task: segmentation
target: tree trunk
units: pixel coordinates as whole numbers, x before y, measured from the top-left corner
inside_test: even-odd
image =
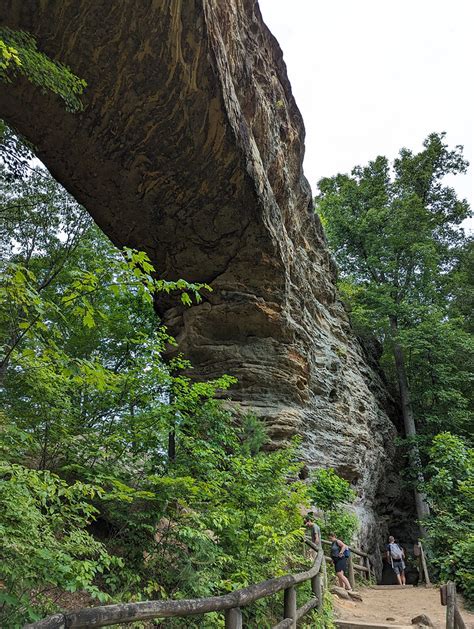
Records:
[[[18,337],[18,333],[12,333],[8,342],[5,342],[3,346],[3,352],[4,352],[0,361],[0,386],[2,386],[6,374],[14,346],[15,347]]]
[[[174,418],[171,425],[168,430],[168,449],[167,447],[168,465],[169,465],[175,462],[176,456],[176,418]],[[169,395],[169,399],[168,401],[171,405],[175,400],[175,395],[170,390]],[[172,371],[170,371],[170,375],[174,375]]]
[[[173,429],[168,432],[168,462],[170,463],[175,461],[176,455],[176,434],[174,429]]]
[[[402,414],[404,423],[406,437],[416,437],[416,428],[410,396],[410,392],[406,374],[404,354],[401,346],[398,340],[398,324],[396,318],[391,318],[390,322],[393,340],[393,352],[399,387],[400,396],[402,404]],[[424,480],[421,465],[421,460],[418,445],[414,443],[410,445],[409,454],[410,465],[416,472],[418,481],[423,484]],[[420,520],[429,515],[430,513],[429,507],[426,501],[426,496],[415,488],[414,493],[417,515]]]

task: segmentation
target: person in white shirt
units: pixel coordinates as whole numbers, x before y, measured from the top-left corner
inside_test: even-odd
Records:
[[[397,579],[399,585],[406,585],[405,572],[405,561],[404,563],[405,554],[403,549],[400,545],[396,543],[393,536],[389,536],[389,542],[386,547],[386,551],[387,559],[392,567],[396,575]]]

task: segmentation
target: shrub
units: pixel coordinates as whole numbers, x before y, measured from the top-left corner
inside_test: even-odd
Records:
[[[0,529],[3,587],[0,591],[0,619],[3,626],[20,626],[26,621],[35,621],[55,608],[51,595],[56,587],[69,591],[84,590],[100,600],[105,600],[105,596],[94,584],[95,577],[121,561],[108,554],[103,544],[93,538],[85,529],[94,516],[95,510],[88,501],[98,492],[96,488],[78,482],[70,485],[47,471],[40,472],[17,465],[1,464],[0,469],[0,509],[3,513]]]

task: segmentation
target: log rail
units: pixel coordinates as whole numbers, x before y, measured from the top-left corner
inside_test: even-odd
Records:
[[[137,603],[117,604],[81,609],[77,611],[56,614],[38,622],[26,625],[24,629],[55,629],[101,627],[116,624],[170,617],[182,617],[213,612],[225,612],[225,629],[242,629],[242,608],[256,601],[284,590],[284,619],[272,629],[296,628],[296,622],[314,608],[321,609],[323,602],[322,566],[324,555],[322,549],[318,549],[311,541],[306,540],[306,544],[318,552],[312,566],[309,570],[272,579],[220,596],[196,599],[143,601]],[[310,580],[313,597],[298,610],[296,600],[296,586]]]

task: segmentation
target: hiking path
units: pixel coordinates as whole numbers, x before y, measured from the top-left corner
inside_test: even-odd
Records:
[[[334,596],[336,617],[340,621],[348,621],[391,626],[412,626],[411,619],[423,613],[430,618],[435,629],[444,629],[446,625],[446,607],[441,606],[439,588],[421,586],[417,587],[407,586],[403,588],[389,586],[383,589],[364,587],[358,589],[363,601],[342,600]],[[474,613],[467,612],[458,594],[458,601],[461,613],[468,629],[474,629]]]

